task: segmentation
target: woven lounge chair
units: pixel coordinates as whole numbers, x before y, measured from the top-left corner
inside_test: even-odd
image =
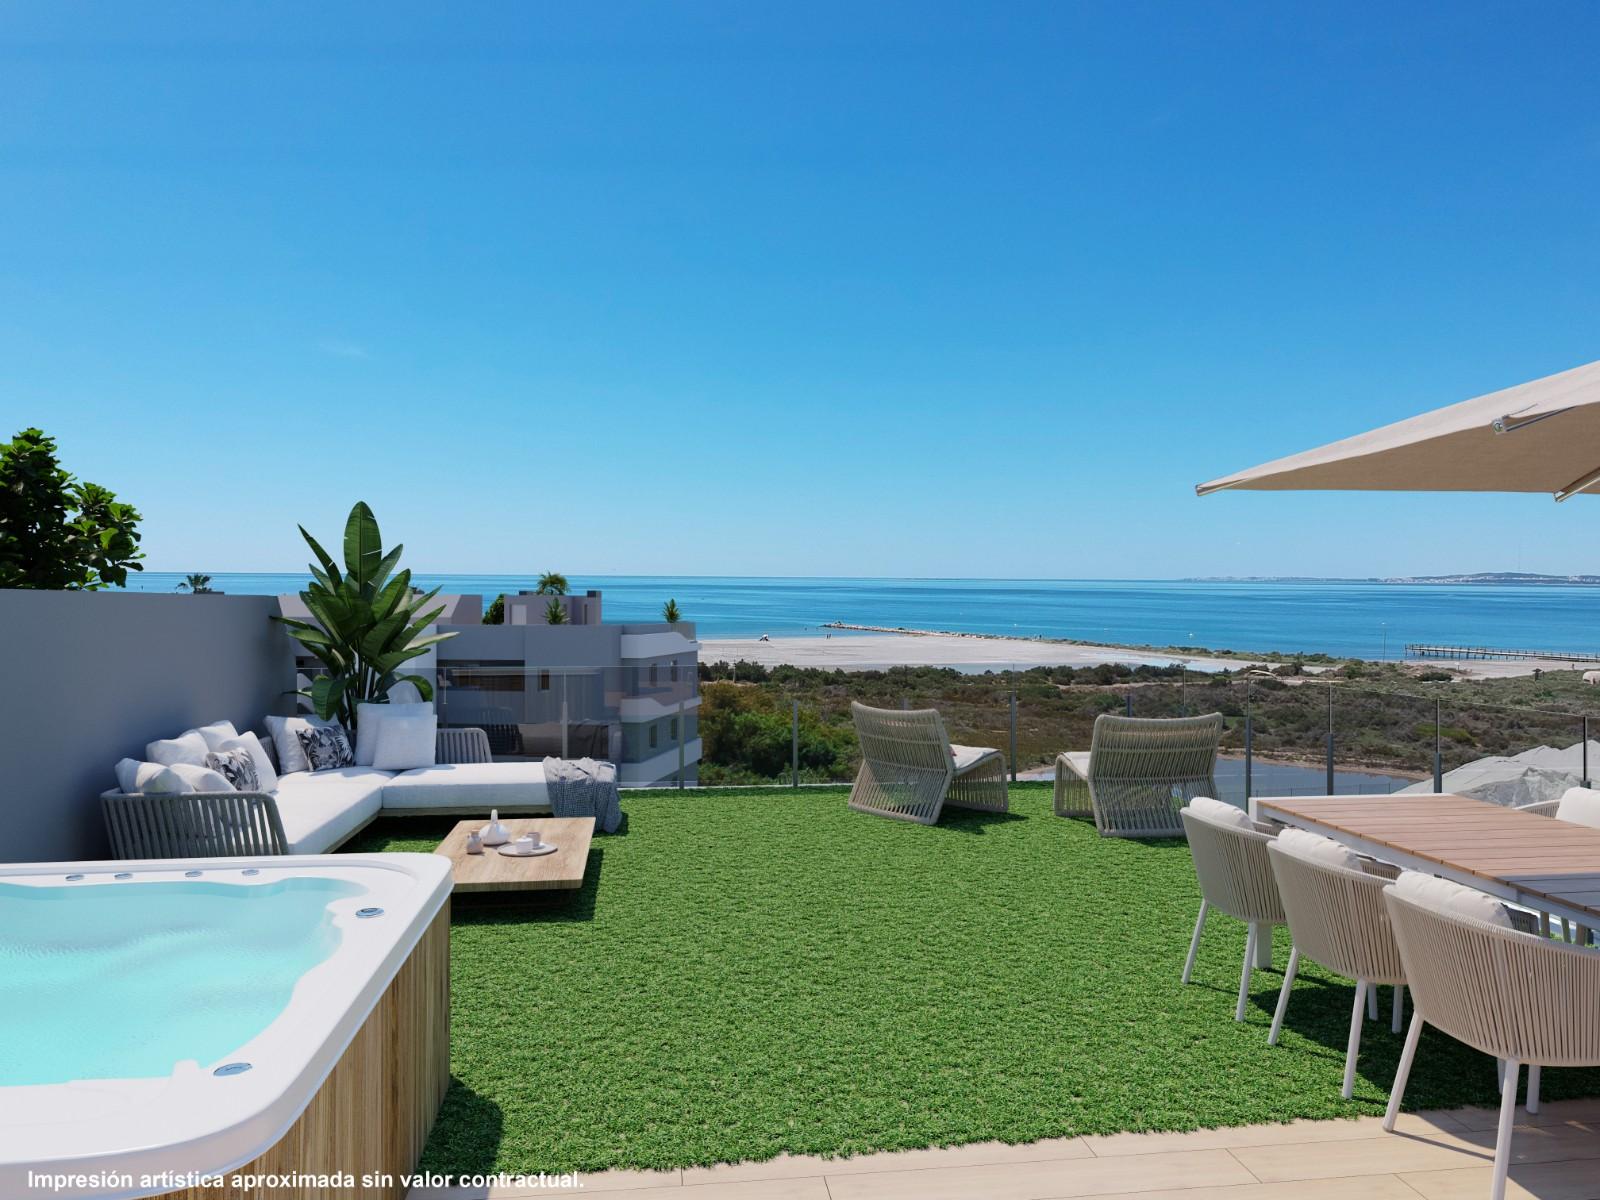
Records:
[[[1101,836],[1144,837],[1183,836],[1184,829],[1178,814],[1183,804],[1197,796],[1215,796],[1214,764],[1223,726],[1221,713],[1170,719],[1128,717],[1103,714],[1096,718],[1090,751],[1061,753],[1056,760],[1054,807],[1057,816],[1092,817]]]
[[[1008,810],[1005,760],[998,750],[951,745],[937,710],[883,710],[852,702],[852,714],[862,751],[862,761],[848,801],[851,809],[926,824],[937,823],[943,804],[1002,813]]]
[[[265,793],[227,792],[164,794],[129,794],[109,792],[102,795],[102,810],[114,857],[143,859],[268,856],[286,854],[288,845],[275,797]],[[436,762],[448,764],[485,763],[491,761],[487,736],[482,729],[468,727],[437,730]]]

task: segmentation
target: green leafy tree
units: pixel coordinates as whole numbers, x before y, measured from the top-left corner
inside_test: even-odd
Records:
[[[30,427],[0,446],[0,589],[89,590],[126,586],[128,570],[142,571],[138,511],[102,486],[78,480],[59,465],[55,440]]]
[[[424,611],[439,589],[423,594],[412,588],[409,568],[395,573],[403,545],[384,553],[378,525],[369,507],[360,501],[352,508],[344,531],[344,572],[303,527],[299,529],[318,561],[309,567],[314,580],[300,595],[315,621],[279,618],[289,631],[327,670],[306,692],[319,716],[353,727],[358,703],[384,700],[390,688],[402,679],[415,683],[425,700],[432,697],[432,683],[419,674],[399,675],[399,667],[455,633],[425,635],[421,632],[445,610],[443,606]]]
[[[482,619],[482,624],[504,624],[505,616],[505,597],[503,593],[498,595],[487,607]]]
[[[209,594],[212,590],[210,586],[212,576],[207,574],[193,573],[185,576],[184,580],[176,585],[175,590],[189,592],[193,594]]]
[[[568,593],[569,586],[567,578],[562,574],[555,572],[548,572],[541,575],[537,583],[536,593],[541,595],[562,596]]]
[[[681,613],[676,603],[675,599],[670,599],[663,604],[662,614],[664,621],[673,624],[678,623],[681,619]]]
[[[546,610],[546,622],[550,625],[562,625],[568,623],[567,613],[559,598],[553,596],[548,603]]]

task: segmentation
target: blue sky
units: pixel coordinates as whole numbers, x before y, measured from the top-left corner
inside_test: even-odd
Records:
[[[297,570],[296,521],[331,534],[354,499],[366,498],[419,570],[493,572],[1169,577],[1194,574],[1385,574],[1508,569],[1596,572],[1596,501],[1503,496],[1224,495],[1196,500],[1195,481],[1600,356],[1600,84],[1592,67],[1600,9],[1588,4],[851,4],[85,5],[56,1],[0,8],[0,418],[56,434],[68,465],[140,506],[151,569]]]

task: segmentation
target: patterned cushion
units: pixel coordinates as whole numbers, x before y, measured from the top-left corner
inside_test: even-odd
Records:
[[[351,766],[354,762],[353,750],[343,728],[337,724],[323,727],[303,728],[294,730],[310,769],[314,772]]]
[[[258,771],[253,756],[246,748],[238,748],[214,751],[207,754],[205,765],[225,777],[236,791],[249,792],[258,792],[262,790]]]

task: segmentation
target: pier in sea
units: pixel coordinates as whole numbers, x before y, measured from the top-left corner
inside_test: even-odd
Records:
[[[1586,653],[1437,644],[1407,644],[1405,648],[1408,657],[1459,660],[1506,660],[1555,662],[1573,665],[1600,662],[1600,653]]]

